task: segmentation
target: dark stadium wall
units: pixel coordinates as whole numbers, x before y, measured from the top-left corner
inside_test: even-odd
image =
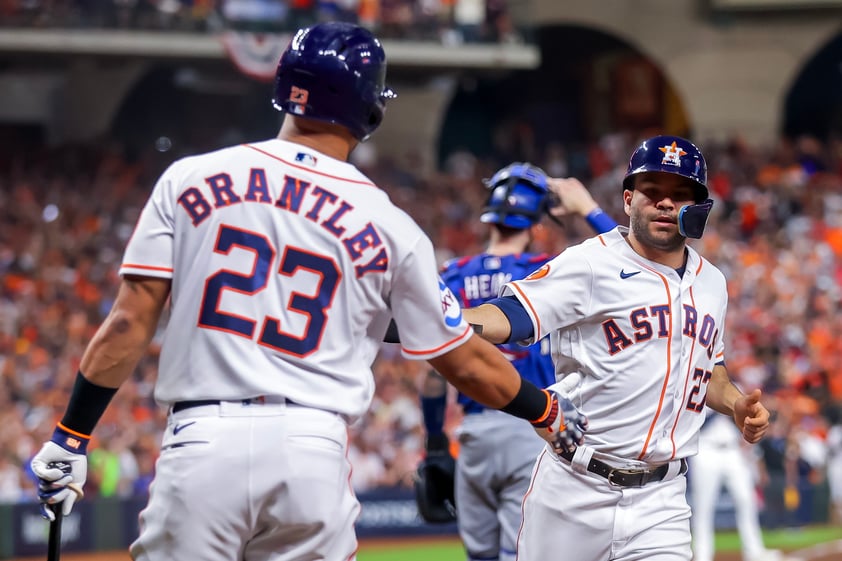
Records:
[[[823,9],[791,9],[780,3],[756,10],[737,10],[715,9],[709,3],[690,0],[663,1],[659,0],[606,0],[599,2],[559,2],[555,0],[534,0],[530,5],[531,23],[537,27],[572,25],[597,30],[620,39],[644,54],[660,68],[683,102],[694,134],[702,138],[724,139],[737,134],[752,143],[766,143],[782,130],[784,100],[792,82],[803,64],[839,33],[841,8],[829,4]],[[555,52],[552,56],[563,57],[571,53]]]
[[[830,136],[842,137],[842,31],[806,62],[793,83],[786,97],[784,108],[784,119],[783,130],[789,136],[809,134],[826,141]]]
[[[511,158],[531,160],[553,142],[569,146],[594,141],[606,134],[621,131],[637,134],[647,131],[667,131],[673,134],[688,135],[690,126],[683,101],[655,61],[621,39],[597,30],[575,26],[546,26],[535,30],[534,35],[541,52],[541,66],[534,70],[519,70],[500,76],[463,76],[459,81],[452,101],[447,109],[438,142],[438,160],[441,165],[454,150],[467,149],[481,157],[504,160]]]

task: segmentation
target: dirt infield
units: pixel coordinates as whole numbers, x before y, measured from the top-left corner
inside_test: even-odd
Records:
[[[816,545],[800,550],[787,553],[786,561],[839,561],[842,557],[842,541],[834,541]],[[421,546],[440,541],[442,538],[422,539],[387,539],[365,540],[361,541],[361,549],[366,549],[411,548],[415,545]],[[113,552],[101,552],[67,553],[61,556],[62,561],[132,561],[126,551],[115,551]],[[715,561],[742,561],[742,556],[737,552],[721,553],[716,555]],[[45,556],[14,559],[9,561],[43,561]]]

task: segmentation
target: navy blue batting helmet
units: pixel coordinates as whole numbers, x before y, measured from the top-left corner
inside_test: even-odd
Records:
[[[481,222],[501,225],[512,229],[526,229],[539,222],[547,206],[550,193],[545,172],[536,166],[528,163],[513,163],[496,172],[492,177],[484,182],[490,193],[480,218]]]
[[[692,143],[686,139],[675,136],[662,135],[653,137],[643,141],[631,156],[623,183],[623,189],[634,189],[634,175],[646,172],[665,172],[679,175],[694,182],[695,200],[699,204],[708,198],[707,177],[707,167],[701,151]]]
[[[273,102],[275,108],[293,115],[338,124],[347,128],[358,140],[364,140],[379,126],[383,118],[386,101],[397,96],[393,90],[385,86],[386,58],[380,41],[364,28],[346,22],[327,22],[299,30],[281,56],[276,74]]]

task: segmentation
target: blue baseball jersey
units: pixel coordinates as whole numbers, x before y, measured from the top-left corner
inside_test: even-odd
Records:
[[[509,281],[522,279],[545,264],[552,257],[548,254],[522,253],[503,256],[484,254],[452,259],[442,266],[441,277],[447,286],[459,300],[462,308],[475,307],[497,297],[501,287]],[[549,339],[546,338],[527,348],[516,344],[506,344],[498,346],[505,356],[510,360],[521,376],[542,388],[555,383],[555,375],[549,347]],[[457,399],[467,413],[480,411],[485,407],[460,393]]]

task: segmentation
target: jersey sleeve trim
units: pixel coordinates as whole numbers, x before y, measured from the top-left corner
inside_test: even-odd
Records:
[[[122,265],[119,271],[119,275],[137,274],[146,276],[171,278],[175,269],[168,267],[153,266],[127,263]]]
[[[473,335],[473,329],[468,324],[460,335],[441,345],[432,349],[420,350],[413,350],[402,348],[404,354],[416,359],[421,358],[434,358],[467,340],[471,336]]]

